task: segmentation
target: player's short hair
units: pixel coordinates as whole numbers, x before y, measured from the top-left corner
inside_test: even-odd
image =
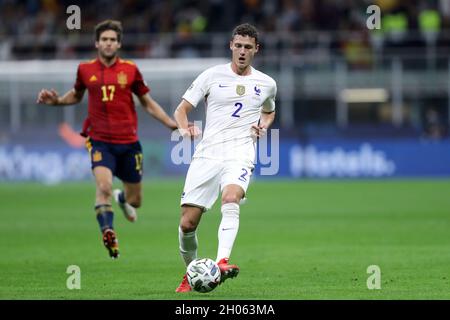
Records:
[[[119,43],[121,42],[123,30],[121,22],[116,20],[106,20],[101,22],[95,26],[95,33],[96,41],[100,41],[100,35],[105,31],[111,30],[116,32],[117,36],[117,39]]]
[[[233,40],[236,35],[247,36],[248,36],[255,39],[255,42],[258,46],[259,42],[258,37],[258,32],[255,26],[252,25],[248,23],[244,23],[237,26],[233,30],[231,39]]]

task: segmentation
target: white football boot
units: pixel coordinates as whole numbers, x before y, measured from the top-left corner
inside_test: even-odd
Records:
[[[114,190],[113,191],[113,195],[115,200],[123,212],[126,219],[131,222],[135,222],[137,219],[137,213],[136,209],[126,202],[122,203],[119,199],[119,196],[122,191],[120,189],[116,189]]]

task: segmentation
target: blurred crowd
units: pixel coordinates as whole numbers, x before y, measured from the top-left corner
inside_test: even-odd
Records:
[[[399,54],[403,69],[432,70],[448,70],[450,53],[450,0],[125,0],[121,1],[101,0],[0,0],[0,60],[17,59],[70,59],[91,58],[95,55],[93,30],[96,24],[105,19],[116,19],[122,21],[124,29],[122,55],[129,58],[216,57],[229,55],[227,44],[232,28],[241,22],[249,22],[257,26],[262,34],[262,48],[258,61],[262,60],[265,67],[276,69],[290,59],[292,65],[303,70],[326,68],[333,70],[335,61],[344,60],[351,69],[378,70],[380,66],[390,68]],[[419,118],[425,136],[437,139],[448,135],[447,93],[444,97],[428,100],[417,104],[420,108]],[[296,113],[294,119],[302,123],[334,120],[334,100],[327,101],[331,107],[325,110],[318,108],[326,104],[321,100],[318,106],[311,108],[311,100],[302,108],[303,95],[295,92]],[[74,3],[81,8],[81,30],[68,30],[66,23],[69,15],[65,10]],[[369,30],[366,23],[369,16],[367,9],[370,5],[377,5],[381,11],[380,30]],[[302,83],[300,76],[296,81]]]
[[[450,28],[450,0],[238,0],[234,1],[222,0],[128,0],[120,1],[98,0],[87,0],[75,1],[81,9],[81,30],[76,32],[68,30],[66,23],[68,16],[65,9],[74,3],[70,0],[0,0],[0,59],[19,57],[28,50],[32,50],[43,58],[55,58],[55,51],[60,57],[70,56],[84,49],[79,43],[80,35],[92,35],[93,27],[101,20],[111,18],[121,20],[124,26],[125,35],[154,35],[171,34],[183,44],[194,39],[196,35],[206,35],[211,32],[222,33],[229,33],[234,25],[243,22],[253,23],[264,33],[272,32],[277,34],[300,33],[307,31],[348,31],[359,32],[362,36],[354,40],[340,39],[336,45],[348,55],[360,55],[368,47],[374,46],[367,37],[369,31],[366,26],[367,15],[366,10],[369,5],[376,4],[382,9],[382,34],[389,36],[385,43],[395,46],[409,42],[403,35],[410,31],[416,31],[427,34],[428,39],[435,40],[440,31]],[[152,45],[143,40],[127,44],[132,52],[142,52],[144,56],[157,56],[158,52],[171,55],[171,48],[161,51],[149,49]],[[53,42],[57,35],[66,37],[66,41]],[[89,42],[86,49],[91,49],[93,43]],[[177,49],[177,43],[172,49]]]

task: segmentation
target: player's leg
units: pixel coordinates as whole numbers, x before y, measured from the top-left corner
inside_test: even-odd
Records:
[[[134,208],[140,208],[142,204],[142,182],[136,183],[123,182],[124,190],[124,200]]]
[[[213,161],[202,159],[194,159],[191,164],[188,171],[180,205],[181,205],[181,215],[179,227],[179,247],[180,253],[186,266],[197,257],[197,252],[198,242],[196,232],[201,219],[202,214],[212,206],[218,197],[219,189],[219,173],[221,169],[220,162]],[[191,290],[187,280],[186,275],[184,275],[183,280],[175,292],[186,292]]]
[[[118,240],[115,233],[113,224],[114,214],[111,206],[112,186],[113,174],[109,168],[102,166],[97,166],[92,170],[95,177],[96,185],[96,198],[95,205],[96,217],[99,224],[103,239],[103,242],[109,253],[112,258],[118,258],[119,254]]]
[[[224,258],[229,258],[239,229],[239,216],[240,210],[239,203],[244,195],[244,191],[241,186],[235,184],[231,184],[225,186],[222,192],[222,204],[221,209],[222,217],[218,232],[218,239],[219,241],[217,257],[217,262]]]
[[[219,193],[219,186],[221,167],[221,162],[213,160],[200,158],[196,158],[192,162],[188,170],[184,187],[180,203],[181,209],[181,215],[179,227],[180,251],[186,266],[196,258],[197,241],[196,238],[196,231],[203,212],[207,211],[213,205],[217,198]]]
[[[253,168],[253,164],[245,164],[233,162],[227,162],[221,179],[222,191],[222,204],[221,209],[222,217],[218,232],[218,248],[216,260],[221,271],[221,282],[224,282],[226,279],[236,277],[239,272],[239,266],[229,264],[229,260],[233,246],[239,230],[240,202],[244,197],[248,187]]]
[[[114,147],[119,155],[117,159],[117,171],[116,176],[122,180],[123,184],[123,190],[117,189],[113,191],[115,200],[118,204],[127,219],[132,222],[137,221],[137,213],[136,209],[140,207],[142,202],[142,186],[141,182],[143,174],[143,159],[142,148],[139,142]]]
[[[216,260],[221,271],[221,284],[227,279],[236,277],[239,272],[239,267],[236,265],[229,264],[229,259],[239,228],[239,217],[240,211],[239,202],[244,196],[245,192],[241,186],[234,184],[230,184],[225,186],[222,192],[222,204],[221,209],[222,217],[218,232],[218,248]]]
[[[178,230],[179,234],[179,247],[180,253],[182,257],[186,267],[190,264],[189,263],[197,258],[197,254],[198,242],[196,231],[201,218],[203,212],[203,208],[198,207],[190,205],[182,205],[181,210],[181,216]],[[185,274],[180,285],[176,288],[176,292],[188,292],[192,290],[189,284],[187,279],[187,275]]]
[[[116,160],[110,149],[110,145],[106,143],[98,141],[95,141],[88,137],[86,141],[86,147],[89,153],[92,171],[95,178],[96,188],[95,210],[97,219],[102,235],[103,242],[109,253],[112,258],[116,258],[119,256],[118,241],[113,226],[113,222],[114,214],[111,206],[112,184],[114,172],[115,172]]]
[[[180,253],[184,261],[186,267],[189,263],[197,258],[197,251],[198,243],[196,231],[201,218],[204,209],[199,207],[190,205],[183,205],[181,208],[181,215],[179,227],[179,247]]]
[[[134,223],[137,219],[137,213],[136,209],[140,207],[142,202],[142,186],[141,182],[135,183],[123,182],[123,190],[117,189],[116,188],[113,192],[115,200],[123,212],[127,220]]]

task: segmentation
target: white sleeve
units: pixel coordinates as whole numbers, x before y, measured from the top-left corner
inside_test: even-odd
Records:
[[[272,88],[272,91],[268,98],[265,100],[262,106],[262,110],[265,112],[271,112],[275,111],[275,99],[277,91],[277,89],[276,82]]]
[[[203,98],[209,94],[209,89],[210,83],[209,78],[210,74],[209,69],[200,74],[192,83],[191,85],[184,94],[182,98],[186,100],[190,103],[195,107]]]

